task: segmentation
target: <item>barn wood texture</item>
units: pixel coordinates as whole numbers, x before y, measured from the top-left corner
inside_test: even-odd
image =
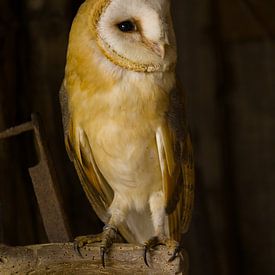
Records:
[[[27,169],[29,170],[29,174],[32,180],[32,184],[38,204],[45,231],[49,242],[65,242],[70,240],[70,233],[68,228],[67,221],[62,203],[63,200],[57,183],[55,170],[53,166],[51,157],[48,151],[46,139],[42,122],[38,114],[32,114],[31,116],[32,120],[10,128],[0,133],[0,140],[11,138],[30,131],[33,133],[37,159],[38,159],[38,163]]]
[[[275,228],[275,206],[274,202],[275,186],[275,92],[275,40],[274,1],[238,0],[174,0],[173,6],[179,53],[178,75],[187,91],[189,118],[194,143],[196,164],[196,201],[191,229],[185,240],[185,245],[190,257],[190,275],[242,275],[275,274]],[[65,211],[68,215],[74,236],[99,232],[103,226],[91,210],[64,149],[58,100],[58,91],[63,77],[68,33],[71,20],[81,1],[73,0],[12,0],[1,0],[0,8],[0,131],[30,119],[30,113],[39,111],[46,126],[46,132],[65,202]],[[30,180],[26,172],[30,164],[35,162],[32,145],[32,136],[27,135],[10,141],[0,142],[0,241],[7,244],[23,245],[47,242]]]
[[[169,275],[180,274],[185,275],[188,267],[186,263],[187,259],[183,253],[172,262],[167,262],[173,252],[165,247],[161,247],[157,250],[151,253],[150,262],[149,260],[150,268],[145,264],[143,258],[144,247],[125,244],[115,244],[106,256],[105,269],[102,265],[100,254],[100,244],[87,247],[81,250],[82,258],[73,250],[73,244],[62,244],[54,244],[38,245],[23,247],[14,247],[0,246],[0,270],[1,274],[42,274],[115,274],[119,275],[124,274],[138,274],[142,275],[165,274]]]

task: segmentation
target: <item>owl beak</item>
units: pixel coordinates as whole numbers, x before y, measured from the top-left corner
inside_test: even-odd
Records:
[[[164,59],[165,55],[165,43],[153,43],[151,49],[152,47],[152,49],[157,55],[163,59]]]
[[[156,43],[153,44],[153,48],[152,48],[155,53],[160,57],[163,59],[164,59],[166,52],[166,51],[165,47],[170,44],[169,41],[168,36],[165,32],[163,37],[160,42]]]
[[[163,59],[164,59],[166,51],[165,49],[166,45],[170,45],[169,44],[168,40],[165,39],[158,42],[155,42],[145,39],[143,41],[148,48],[150,49],[157,55]]]

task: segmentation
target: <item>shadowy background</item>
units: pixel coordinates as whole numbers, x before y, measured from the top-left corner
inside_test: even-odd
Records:
[[[196,201],[192,225],[186,239],[186,246],[190,255],[191,275],[275,275],[275,39],[274,1],[238,0],[173,0],[172,4],[179,51],[178,74],[187,91],[189,119],[193,135],[196,161]],[[39,112],[43,119],[49,144],[65,203],[65,209],[74,236],[82,234],[100,232],[102,225],[93,212],[82,190],[72,165],[69,161],[64,148],[58,92],[63,78],[68,35],[71,22],[82,0],[0,0],[0,131],[30,119],[31,112]],[[0,242],[12,245],[22,245],[47,242],[27,168],[36,164],[31,134],[24,135],[0,142]]]

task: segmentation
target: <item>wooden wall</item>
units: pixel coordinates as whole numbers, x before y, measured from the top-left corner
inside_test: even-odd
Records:
[[[275,32],[274,19],[270,12],[275,8],[275,1],[236,1],[224,0],[216,1],[176,1],[175,20],[178,31],[179,57],[179,74],[188,92],[190,120],[194,138],[197,166],[197,197],[193,223],[189,238],[191,250],[191,268],[195,274],[214,274],[273,274],[275,270],[274,261],[275,257],[274,238],[275,231],[274,194],[275,173],[273,168],[275,163],[275,107],[275,72],[274,59],[275,49],[274,36]]]
[[[275,274],[275,202],[275,92],[275,23],[273,13],[275,6],[274,1],[234,0],[182,0],[174,0],[173,5],[174,19],[178,42],[179,61],[178,74],[188,94],[188,114],[194,142],[197,171],[196,201],[193,222],[185,243],[190,253],[191,275]],[[0,130],[28,120],[31,112],[37,111],[41,114],[46,126],[46,132],[66,205],[66,211],[74,235],[101,231],[101,224],[91,209],[82,191],[72,166],[67,159],[63,144],[60,111],[58,101],[58,90],[63,78],[68,33],[71,21],[81,1],[73,0],[0,0]],[[31,144],[32,135],[24,135],[9,141],[0,141],[0,241],[14,245],[45,242],[46,238],[29,177],[26,168],[35,164],[34,150]]]

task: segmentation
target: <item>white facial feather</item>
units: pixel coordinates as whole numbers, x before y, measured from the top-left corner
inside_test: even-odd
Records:
[[[99,36],[103,43],[113,51],[119,55],[133,62],[140,64],[161,64],[161,66],[168,66],[176,60],[176,48],[173,36],[173,29],[170,23],[169,2],[168,0],[113,0],[106,9],[101,16],[97,27]],[[167,40],[167,37],[172,37],[172,42],[166,49],[166,54],[164,59],[157,55],[148,45],[150,43],[158,45]],[[117,24],[127,20],[131,20],[138,23],[140,29],[136,32],[126,33],[121,32],[117,26]],[[143,42],[145,39],[148,43]]]

